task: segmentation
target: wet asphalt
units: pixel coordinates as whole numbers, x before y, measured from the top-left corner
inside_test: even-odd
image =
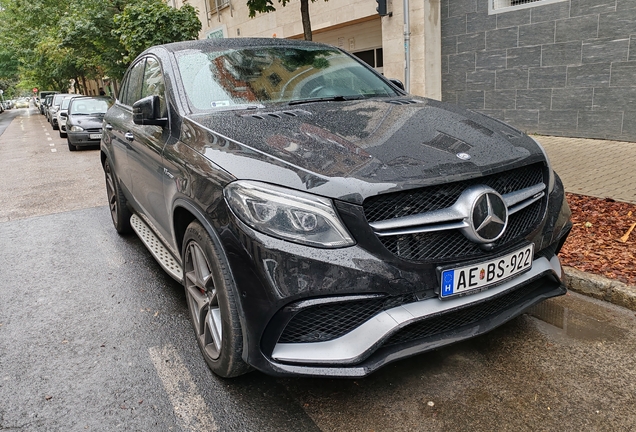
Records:
[[[291,431],[602,430],[636,430],[636,315],[631,311],[574,294],[550,300],[483,337],[392,364],[363,380],[277,379],[255,372],[233,380],[218,379],[210,372],[199,353],[190,325],[182,287],[165,274],[135,236],[120,237],[112,228],[97,149],[69,152],[65,143],[35,109],[20,109],[0,138],[0,430],[41,431],[132,430],[149,431]],[[6,120],[8,111],[0,115],[0,125]]]

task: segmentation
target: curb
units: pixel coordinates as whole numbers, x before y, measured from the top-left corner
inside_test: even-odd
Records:
[[[569,290],[611,303],[620,306],[636,311],[636,286],[631,286],[621,282],[578,270],[574,268],[564,266],[565,277],[564,280],[566,285]]]

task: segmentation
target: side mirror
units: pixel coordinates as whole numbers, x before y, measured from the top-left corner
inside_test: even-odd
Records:
[[[404,85],[400,80],[396,79],[390,79],[390,82],[399,88],[404,91],[405,89]]]
[[[160,101],[159,96],[153,95],[141,99],[134,103],[132,107],[133,109],[133,122],[138,125],[154,125],[163,127],[167,125],[167,118],[162,118],[160,111]]]

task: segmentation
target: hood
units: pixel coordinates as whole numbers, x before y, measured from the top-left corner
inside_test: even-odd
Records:
[[[270,109],[225,112],[191,116],[184,122],[182,138],[215,163],[237,178],[263,181],[360,204],[367,197],[381,193],[470,178],[506,170],[544,159],[542,151],[531,138],[499,121],[459,107],[421,98],[397,98],[336,102],[320,102]]]
[[[100,114],[96,115],[68,115],[69,120],[72,124],[81,126],[85,129],[91,128],[101,128],[103,119],[105,114]]]

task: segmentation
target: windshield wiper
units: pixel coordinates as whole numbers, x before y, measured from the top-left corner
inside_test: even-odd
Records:
[[[344,96],[341,95],[337,96],[323,97],[317,98],[313,98],[291,101],[287,105],[294,105],[308,103],[328,101],[346,101],[362,99],[365,97],[363,96]]]

